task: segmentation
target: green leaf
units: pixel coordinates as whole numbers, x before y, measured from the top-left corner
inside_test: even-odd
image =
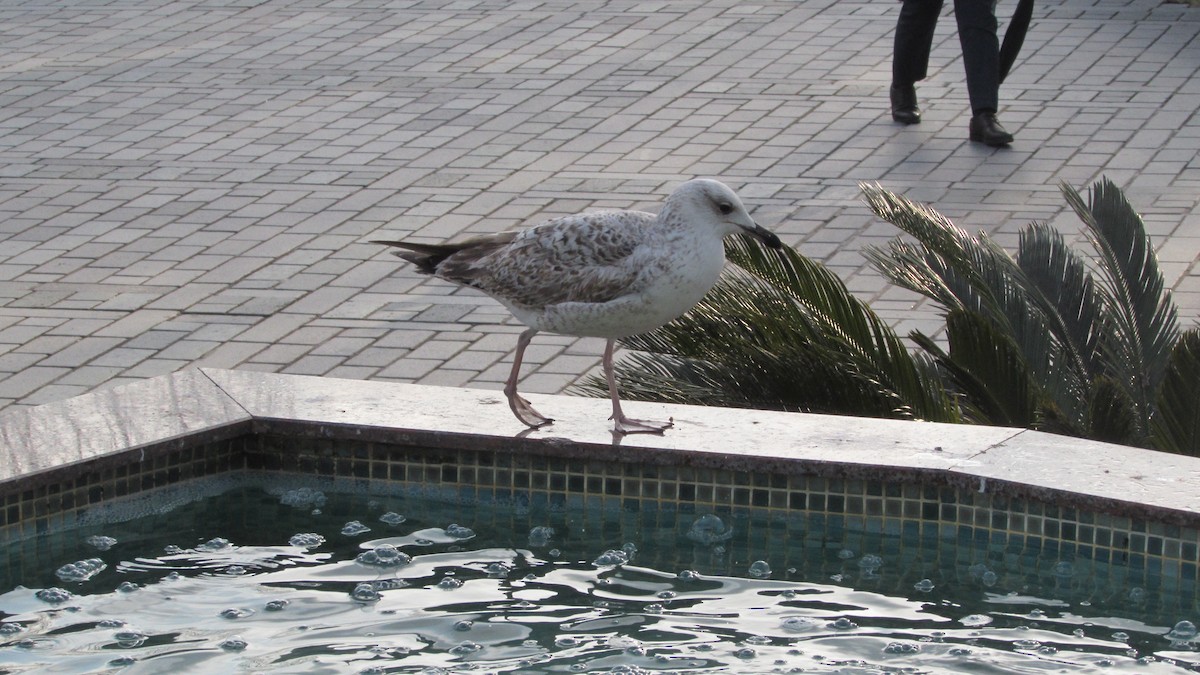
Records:
[[[1104,280],[1105,321],[1102,345],[1108,370],[1113,380],[1124,388],[1139,412],[1138,433],[1149,434],[1148,422],[1154,413],[1156,391],[1165,373],[1172,348],[1178,337],[1178,313],[1165,284],[1143,222],[1122,193],[1110,180],[1103,179],[1091,187],[1086,204],[1080,194],[1065,184],[1060,187],[1068,202],[1087,227],[1100,256],[1099,270]]]
[[[1200,457],[1200,330],[1193,328],[1182,333],[1173,350],[1157,400],[1158,413],[1154,418],[1152,428],[1154,446],[1162,450]]]

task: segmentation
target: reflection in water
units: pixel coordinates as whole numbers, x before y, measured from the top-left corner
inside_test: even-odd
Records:
[[[804,521],[783,523],[737,514],[584,512],[516,505],[474,505],[401,495],[320,494],[241,488],[163,513],[56,534],[42,548],[54,554],[9,574],[0,603],[0,669],[57,669],[74,673],[120,667],[123,672],[559,672],[818,672],[835,673],[1185,672],[1198,662],[1193,599],[1161,598],[1143,588],[1126,588],[1105,571],[1080,561],[1009,560],[986,551],[880,539],[876,551],[857,551],[802,528]],[[342,530],[356,520],[370,532]],[[754,533],[772,532],[770,547]]]

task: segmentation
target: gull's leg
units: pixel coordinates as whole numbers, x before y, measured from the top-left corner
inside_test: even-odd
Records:
[[[538,413],[529,403],[517,393],[517,384],[524,353],[532,338],[538,331],[532,327],[521,333],[518,339],[512,370],[503,390],[508,400],[511,410],[520,421],[530,427],[535,429],[550,424],[553,420]]]
[[[603,356],[602,365],[608,385],[613,406],[613,415],[609,418],[614,420],[614,432],[623,434],[636,433],[650,433],[661,434],[667,429],[673,426],[673,419],[663,422],[646,421],[628,418],[622,413],[613,367],[613,354],[615,346],[615,339],[608,339]]]

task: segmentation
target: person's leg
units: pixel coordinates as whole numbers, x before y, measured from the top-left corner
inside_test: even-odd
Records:
[[[910,86],[926,77],[929,59],[937,20],[942,8],[943,0],[904,0],[901,6],[894,39],[893,84]]]
[[[1002,146],[1011,143],[1014,138],[997,121],[999,85],[999,55],[998,22],[995,14],[996,0],[955,0],[955,13],[963,55],[969,97],[973,115],[970,126],[970,139],[992,146]]]
[[[944,0],[903,0],[897,23],[894,41],[893,78],[890,93],[893,120],[907,124],[914,124],[921,121],[914,84],[926,77],[929,58],[936,24]]]

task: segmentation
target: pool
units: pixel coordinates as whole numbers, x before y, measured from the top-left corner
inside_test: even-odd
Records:
[[[70,670],[187,668],[289,672],[967,672],[1181,672],[1195,668],[1197,526],[1195,461],[1020,431],[671,407],[681,432],[661,438],[612,439],[601,402],[555,396],[561,436],[498,433],[511,425],[498,394],[218,371],[191,372],[3,417],[9,457],[2,484],[4,538],[0,666],[16,670],[54,654],[71,661]],[[39,433],[72,442],[34,453]],[[298,533],[323,538],[315,547],[292,542]],[[117,541],[103,551],[87,538],[104,536]],[[167,503],[174,511],[130,519]],[[321,493],[323,504],[285,497]],[[371,531],[342,534],[352,520]]]

